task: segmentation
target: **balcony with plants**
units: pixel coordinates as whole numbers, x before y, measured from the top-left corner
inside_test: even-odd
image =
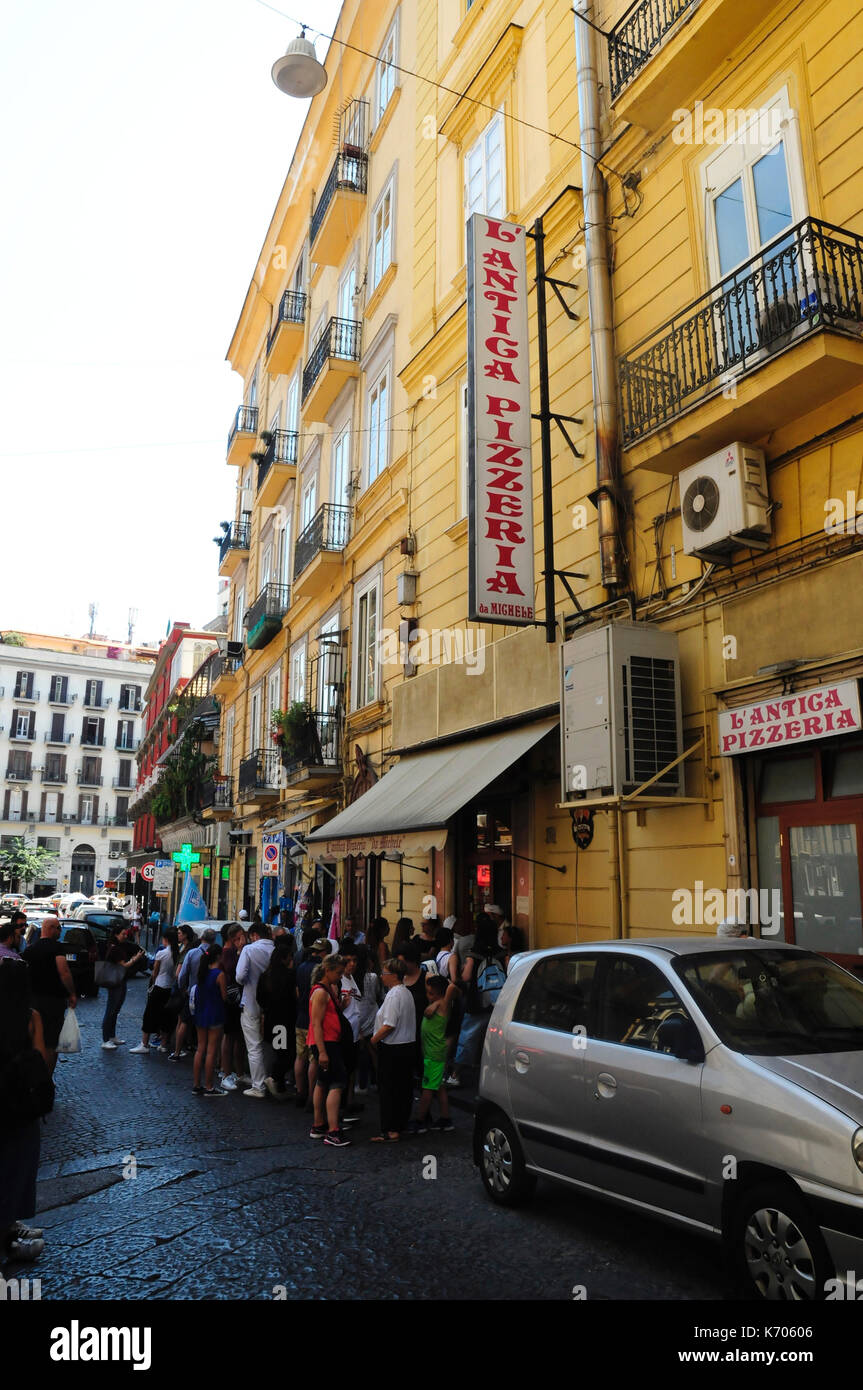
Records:
[[[213,539],[219,545],[219,576],[232,578],[241,565],[248,557],[251,540],[251,522],[222,523],[223,535]]]
[[[296,477],[299,437],[297,431],[278,430],[262,432],[261,439],[265,449],[259,454],[252,455],[257,462],[257,501],[261,506],[270,507],[276,504],[286,484]]]
[[[232,422],[227,441],[227,462],[233,465],[242,466],[248,462],[256,441],[258,428],[258,406],[240,405]]]
[[[754,441],[860,385],[863,371],[863,237],[810,217],[798,223],[618,358],[621,441],[632,463],[670,474],[737,439]]]

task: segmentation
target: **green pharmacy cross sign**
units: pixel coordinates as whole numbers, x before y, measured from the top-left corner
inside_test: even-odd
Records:
[[[173,861],[177,863],[184,872],[188,872],[193,864],[199,864],[201,857],[199,853],[193,853],[191,844],[182,844],[180,852],[173,852],[171,857]]]

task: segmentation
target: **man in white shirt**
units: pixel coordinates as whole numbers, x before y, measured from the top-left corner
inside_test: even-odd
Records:
[[[241,1003],[241,1024],[248,1054],[251,1085],[243,1094],[255,1098],[264,1098],[266,1094],[264,1085],[266,1074],[263,1045],[263,1025],[261,1008],[257,1001],[257,986],[261,975],[267,967],[273,948],[269,925],[257,923],[250,928],[250,941],[241,951],[237,965],[236,982],[243,987]]]

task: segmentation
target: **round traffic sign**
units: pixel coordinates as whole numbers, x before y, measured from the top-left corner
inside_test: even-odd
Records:
[[[151,883],[155,876],[155,863],[150,861],[141,866],[140,872],[143,879]]]
[[[105,888],[105,881],[101,879],[97,879],[95,886],[99,889]]]
[[[279,854],[278,846],[274,844],[268,844],[264,846],[263,854],[265,859],[269,862],[274,862],[278,860]]]

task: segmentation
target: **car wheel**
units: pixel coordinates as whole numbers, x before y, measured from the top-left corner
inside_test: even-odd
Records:
[[[818,1225],[797,1193],[789,1186],[777,1184],[754,1187],[743,1194],[737,1204],[730,1231],[731,1252],[735,1270],[747,1298],[771,1301],[816,1301],[824,1297],[825,1283],[835,1272]]]
[[[500,1113],[491,1113],[481,1123],[479,1151],[479,1164],[482,1180],[488,1196],[498,1204],[512,1207],[523,1203],[531,1196],[536,1184],[535,1178],[527,1172],[522,1149],[513,1124]]]

